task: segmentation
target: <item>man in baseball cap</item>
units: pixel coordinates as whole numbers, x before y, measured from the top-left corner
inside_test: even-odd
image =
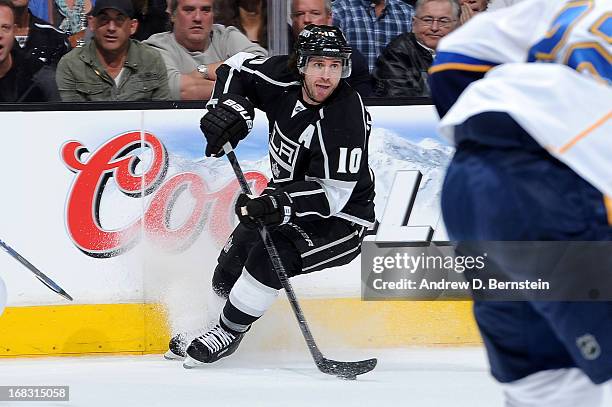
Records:
[[[133,19],[134,13],[133,5],[131,0],[97,0],[93,9],[90,14],[91,16],[95,17],[102,13],[104,10],[109,9],[115,10],[124,15]]]
[[[58,65],[56,81],[63,101],[95,101],[164,100],[169,98],[169,93],[166,67],[159,52],[140,42],[129,38],[137,31],[138,21],[133,18],[134,10],[131,0],[97,0],[95,5],[88,18],[89,26],[93,34],[93,39],[83,47],[73,50],[63,58]]]

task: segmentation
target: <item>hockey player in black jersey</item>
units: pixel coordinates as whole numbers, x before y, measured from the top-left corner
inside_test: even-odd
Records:
[[[289,277],[346,264],[359,255],[365,230],[374,223],[374,177],[368,166],[368,141],[370,129],[370,117],[359,96],[343,79],[350,75],[351,66],[350,59],[351,51],[341,31],[337,27],[309,25],[299,34],[294,55],[263,58],[242,52],[227,60],[218,70],[213,96],[207,106],[208,112],[202,119],[201,128],[207,139],[206,156],[223,155],[222,146],[229,141],[234,147],[250,131],[255,107],[266,113],[269,124],[269,157],[273,177],[259,198],[241,194],[236,203],[235,209],[240,221],[221,253],[212,280],[213,289],[218,296],[227,298],[218,322],[204,334],[194,339],[186,350],[185,367],[213,362],[234,352],[249,327],[274,303],[281,286],[256,227],[259,221],[267,226]],[[171,340],[169,355],[185,356],[186,338],[180,335]]]

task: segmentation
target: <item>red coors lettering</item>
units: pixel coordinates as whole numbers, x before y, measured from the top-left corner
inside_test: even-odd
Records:
[[[110,257],[118,255],[136,245],[143,233],[162,250],[172,252],[184,250],[195,241],[207,224],[209,232],[215,243],[221,247],[234,227],[233,205],[241,189],[235,179],[217,191],[210,192],[204,180],[197,174],[190,172],[176,174],[164,181],[169,165],[169,157],[165,147],[153,134],[131,131],[120,135],[105,143],[84,160],[82,156],[90,151],[78,141],[70,141],[64,144],[61,151],[63,161],[76,176],[69,194],[66,207],[66,223],[68,232],[75,245],[86,254],[93,257]],[[113,177],[119,191],[130,197],[137,198],[152,195],[143,216],[122,227],[107,231],[103,226],[99,210],[106,184]],[[175,202],[185,193],[190,193],[193,202],[191,212],[179,226],[172,228],[169,222]],[[151,159],[144,173],[136,175],[135,170],[140,160],[135,150],[151,149]],[[244,174],[252,184],[255,191],[260,192],[266,187],[266,177],[257,171]]]

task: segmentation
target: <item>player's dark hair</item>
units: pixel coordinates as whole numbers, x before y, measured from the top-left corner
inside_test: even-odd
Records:
[[[298,57],[297,51],[294,49],[289,56],[287,63],[288,68],[290,72],[297,74],[295,75],[300,75],[300,73],[297,65]]]

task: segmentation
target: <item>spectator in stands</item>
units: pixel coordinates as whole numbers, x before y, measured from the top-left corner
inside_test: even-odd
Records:
[[[438,42],[445,36],[458,26],[460,15],[460,6],[457,0],[417,0],[411,33],[405,33],[395,38],[382,52],[377,61],[375,70],[373,74],[375,82],[375,96],[391,97],[430,96],[427,78],[427,72],[433,61]]]
[[[11,0],[0,0],[0,103],[12,102],[44,102],[60,100],[53,78],[53,68],[49,65],[41,67],[25,62],[27,55],[15,43],[15,8]]]
[[[289,50],[293,49],[295,40],[306,25],[310,24],[325,25],[332,25],[332,0],[291,0],[291,34],[289,40]],[[350,77],[345,80],[363,96],[369,96],[372,92],[372,80],[368,68],[367,61],[363,55],[357,49],[353,49],[351,56],[352,71]]]
[[[93,39],[83,47],[72,50],[61,59],[58,65],[56,78],[62,101],[113,101],[164,100],[169,98],[168,80],[163,59],[157,51],[135,40],[129,39],[137,29],[137,20],[133,19],[134,12],[131,0],[97,0],[89,20],[89,26],[93,33]]]
[[[215,22],[227,26],[233,26],[237,28],[250,40],[265,48],[268,46],[267,37],[267,0],[216,0],[214,7],[220,7],[219,13],[215,13]]]
[[[461,11],[460,26],[466,22],[474,16],[479,13],[487,10],[489,0],[460,0],[461,6]]]
[[[160,51],[166,65],[169,82],[171,99],[192,100],[206,100],[210,98],[216,77],[216,68],[228,58],[239,52],[248,52],[256,55],[267,56],[267,51],[258,45],[253,43],[235,27],[227,27],[217,24],[213,24],[213,0],[170,0],[171,19],[174,25],[173,31],[153,35],[145,42]]]
[[[403,33],[411,31],[411,23],[414,12],[412,6],[401,0],[335,0],[332,5],[333,15],[333,24],[341,28],[351,46],[359,50],[367,58],[369,71],[373,71],[377,57],[385,46],[394,38]]]
[[[70,46],[67,36],[47,22],[35,16],[28,8],[29,0],[12,0],[15,10],[15,37],[20,47],[28,57],[39,60],[42,65],[50,64],[55,66],[63,55],[70,51]]]
[[[52,9],[50,12],[50,21],[63,32],[65,32],[69,35],[75,35],[85,30],[85,20],[87,15],[92,9],[93,0],[54,0],[52,3]]]
[[[154,34],[167,31],[170,27],[170,21],[169,16],[166,10],[167,6],[166,0],[133,0],[133,3],[135,11],[135,17],[138,21],[138,27],[136,32],[132,38],[143,41]]]

